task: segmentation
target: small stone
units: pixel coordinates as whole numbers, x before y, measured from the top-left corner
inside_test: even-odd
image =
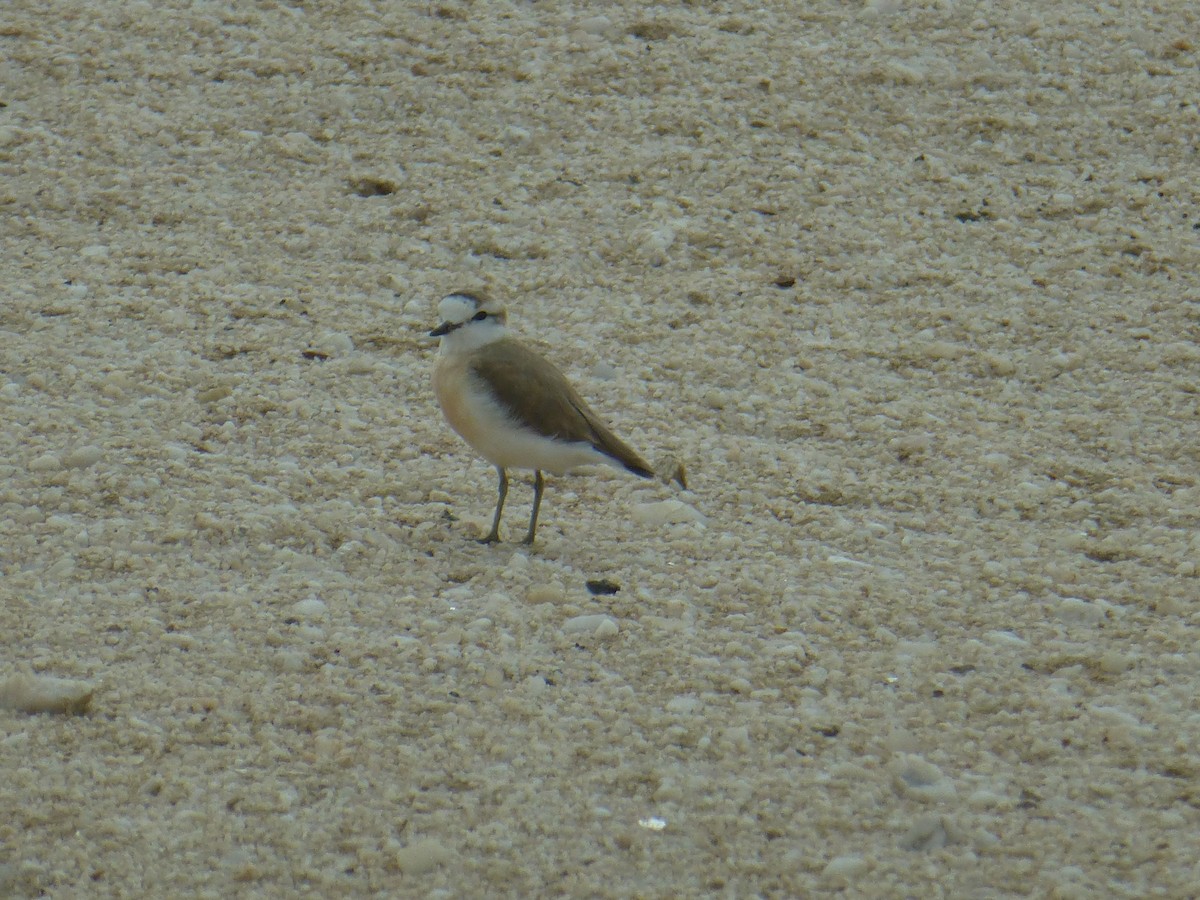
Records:
[[[1006,807],[1010,804],[1006,797],[993,791],[981,788],[974,791],[967,797],[967,805],[974,809],[981,810]]]
[[[584,33],[598,37],[607,37],[613,35],[616,30],[610,18],[602,14],[582,18],[577,24],[578,29]]]
[[[1010,631],[997,630],[987,632],[984,636],[989,642],[998,645],[1023,648],[1028,646],[1028,641],[1022,638],[1018,635]]]
[[[313,341],[311,346],[332,356],[345,356],[354,350],[354,340],[347,334],[329,331],[321,334]]]
[[[44,472],[57,470],[63,467],[62,460],[56,454],[50,453],[39,455],[29,463],[29,470],[33,472]]]
[[[590,373],[593,378],[600,381],[612,381],[616,379],[618,375],[618,371],[615,366],[606,361],[602,361],[593,366]]]
[[[596,639],[603,640],[607,640],[617,636],[619,632],[619,627],[616,621],[608,616],[594,629],[593,635]]]
[[[967,351],[962,345],[946,341],[933,341],[924,345],[920,350],[921,355],[927,359],[936,361],[957,359]]]
[[[1062,621],[1069,624],[1096,624],[1104,620],[1107,616],[1107,611],[1103,605],[1076,598],[1065,598],[1059,602],[1056,611],[1057,617]]]
[[[917,851],[928,851],[940,849],[946,846],[949,841],[949,836],[941,815],[925,815],[917,818],[910,826],[900,840],[900,845],[905,849]]]
[[[1016,365],[1010,358],[992,353],[985,353],[982,357],[982,361],[986,369],[992,374],[1004,377],[1013,375],[1016,371]]]
[[[276,656],[276,663],[278,668],[281,672],[292,673],[300,673],[304,671],[308,668],[308,660],[305,654],[292,650],[280,650]]]
[[[228,397],[232,394],[232,389],[226,385],[219,385],[198,391],[196,397],[199,402],[208,404],[217,402]]]
[[[326,603],[318,598],[310,597],[293,604],[291,608],[291,612],[295,617],[311,619],[316,618],[324,618],[328,612],[328,608]]]
[[[893,786],[899,795],[912,799],[930,801],[946,800],[955,795],[955,785],[933,764],[914,754],[899,754],[889,768],[893,777]]]
[[[551,584],[531,586],[526,595],[527,602],[533,605],[550,604],[558,604],[563,602],[565,595],[561,587]]]
[[[30,713],[84,714],[89,709],[95,689],[92,683],[48,676],[26,675],[17,675],[0,684],[0,708]]]
[[[423,874],[447,863],[453,858],[453,854],[436,840],[430,839],[425,839],[406,847],[399,849],[394,852],[392,861],[396,868],[408,874]]]
[[[610,617],[602,614],[592,614],[572,617],[563,623],[563,631],[568,634],[583,634],[606,640],[619,634],[619,627],[616,621]]]
[[[868,867],[866,859],[859,855],[849,854],[836,857],[829,862],[822,872],[822,877],[829,880],[843,880],[855,877],[866,871]]]
[[[673,698],[667,702],[665,707],[668,712],[679,714],[691,714],[700,710],[703,705],[701,700],[693,695],[680,695]]]
[[[377,368],[377,364],[375,360],[367,354],[361,353],[353,353],[345,358],[343,371],[351,375],[366,375],[373,374]]]
[[[62,461],[63,466],[69,468],[88,468],[100,460],[104,456],[102,448],[91,445],[75,448],[63,456]]]
[[[914,457],[926,455],[931,449],[933,445],[933,437],[928,434],[912,434],[896,438],[889,442],[889,446],[901,461],[906,461]]]
[[[662,501],[634,505],[632,517],[638,524],[655,526],[671,524],[692,523],[705,523],[705,517],[697,510],[688,504],[676,499],[670,499]]]

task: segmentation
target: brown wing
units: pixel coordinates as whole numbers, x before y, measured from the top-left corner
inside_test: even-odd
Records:
[[[470,369],[488,388],[497,402],[507,409],[515,421],[544,436],[566,441],[587,443],[639,476],[652,477],[653,471],[637,453],[615,436],[587,405],[560,371],[549,361],[512,339],[501,339],[476,350]]]

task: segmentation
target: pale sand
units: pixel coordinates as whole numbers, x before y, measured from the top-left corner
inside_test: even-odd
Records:
[[[1087,897],[1195,897],[1200,883],[1200,579],[1200,278],[1198,13],[1195,4],[1001,4],[813,3],[560,6],[554,3],[17,3],[0,9],[0,589],[6,697],[43,675],[92,698],[87,715],[0,713],[0,895],[22,897],[642,896]],[[690,494],[605,471],[549,483],[537,548],[472,543],[494,504],[494,475],[441,422],[430,388],[432,306],[445,291],[482,284],[510,301],[515,327],[561,364],[618,433],[655,462],[676,454],[689,465]],[[506,536],[522,535],[531,491],[524,475],[511,491]],[[584,581],[605,577],[621,591],[592,598]]]

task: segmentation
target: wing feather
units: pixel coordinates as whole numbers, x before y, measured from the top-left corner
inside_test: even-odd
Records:
[[[653,476],[650,466],[633,450],[616,436],[590,408],[562,373],[551,362],[514,340],[505,338],[480,347],[470,364],[471,371],[488,389],[494,398],[509,414],[515,422],[546,437],[574,443],[587,443],[635,474],[645,477]]]

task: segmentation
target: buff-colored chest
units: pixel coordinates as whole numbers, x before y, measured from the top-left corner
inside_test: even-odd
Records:
[[[465,356],[441,356],[434,371],[433,383],[436,396],[446,419],[454,431],[471,445],[482,452],[484,447],[489,443],[489,424],[479,407],[478,387],[471,383],[472,378]]]

